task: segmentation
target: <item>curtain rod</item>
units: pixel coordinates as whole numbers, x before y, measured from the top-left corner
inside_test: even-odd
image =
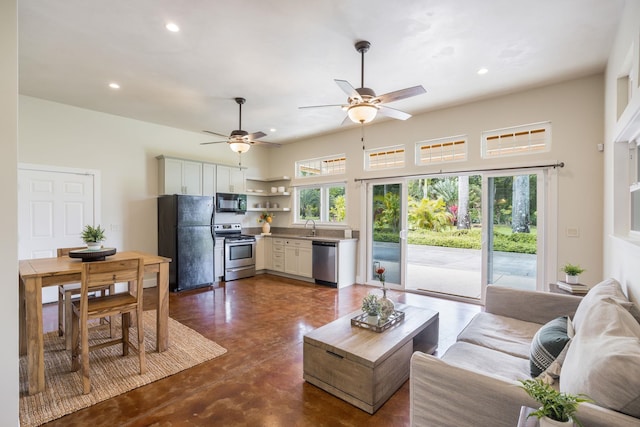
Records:
[[[359,182],[370,180],[403,178],[407,178],[428,175],[456,174],[480,172],[493,172],[528,169],[551,168],[563,168],[566,164],[563,162],[557,162],[559,163],[538,165],[499,168],[477,169],[446,171],[440,170],[440,171],[424,174],[415,174],[401,175],[377,177],[365,178],[355,178],[354,181]]]

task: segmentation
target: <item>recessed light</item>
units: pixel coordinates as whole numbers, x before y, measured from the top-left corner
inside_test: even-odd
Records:
[[[109,87],[113,89],[120,89],[120,85],[118,83],[112,82],[113,83],[109,83]]]
[[[276,128],[272,128],[271,127],[270,132],[275,132],[278,130]]]
[[[179,26],[177,24],[170,22],[165,26],[168,31],[175,32],[179,32],[180,30]]]
[[[487,74],[489,70],[487,68],[483,67],[479,69],[478,69],[477,73],[478,75],[482,75]]]

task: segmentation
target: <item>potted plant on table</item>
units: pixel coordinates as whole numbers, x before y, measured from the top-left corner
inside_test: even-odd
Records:
[[[83,230],[81,236],[82,240],[86,243],[89,250],[97,250],[101,249],[102,245],[102,241],[106,239],[105,233],[105,229],[98,225],[94,227],[90,225],[86,225]]]
[[[566,275],[566,282],[571,284],[575,284],[579,283],[579,275],[586,270],[577,265],[572,265],[574,264],[566,263],[561,269]]]
[[[377,296],[373,294],[369,294],[364,297],[362,304],[362,311],[368,314],[367,323],[377,325],[380,313],[380,303]]]
[[[582,426],[581,422],[575,417],[579,403],[592,401],[585,395],[573,395],[557,391],[548,384],[539,379],[529,379],[525,380],[520,380],[521,386],[527,393],[531,397],[541,405],[539,409],[530,413],[529,416],[534,416],[539,419],[541,427],[565,426],[572,426],[574,421],[577,425]]]

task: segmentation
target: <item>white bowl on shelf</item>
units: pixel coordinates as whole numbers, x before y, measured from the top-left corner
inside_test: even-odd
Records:
[[[255,190],[251,190],[254,191],[257,193],[262,193],[265,191],[261,189],[257,189]]]
[[[283,193],[285,192],[285,187],[283,186],[279,186],[277,189],[278,192]]]
[[[277,193],[278,189],[277,187],[271,187],[271,193]]]

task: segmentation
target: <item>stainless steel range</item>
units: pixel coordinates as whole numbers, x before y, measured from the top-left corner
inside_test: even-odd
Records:
[[[254,236],[242,234],[241,228],[241,224],[236,223],[234,224],[214,224],[214,230],[216,237],[225,237],[224,258],[224,280],[229,281],[254,276],[255,274],[255,250],[256,240]]]

